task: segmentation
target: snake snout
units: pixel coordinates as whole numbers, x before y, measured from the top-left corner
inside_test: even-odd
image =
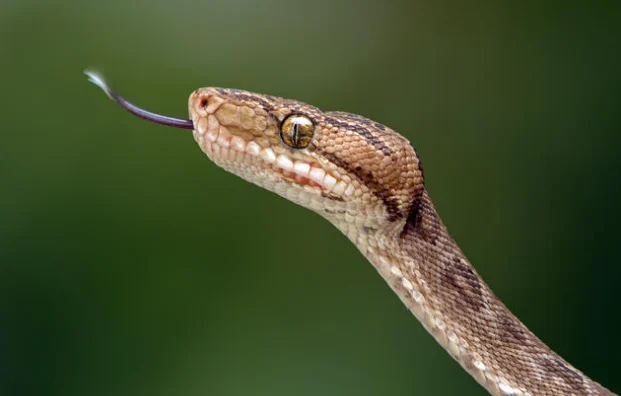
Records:
[[[190,96],[189,105],[190,115],[199,133],[204,133],[207,128],[225,127],[233,133],[247,140],[253,136],[258,138],[264,134],[267,127],[268,113],[262,106],[250,98],[251,94],[236,90],[220,88],[204,88],[196,91]]]

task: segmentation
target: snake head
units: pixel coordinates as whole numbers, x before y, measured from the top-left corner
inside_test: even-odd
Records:
[[[189,100],[189,119],[180,119],[150,112],[131,103],[110,89],[101,76],[91,71],[86,71],[89,80],[102,89],[108,97],[136,116],[154,122],[178,128],[192,129],[194,137],[201,148],[217,165],[249,181],[321,214],[350,236],[359,235],[360,231],[380,230],[386,234],[388,227],[400,231],[407,217],[413,214],[424,191],[423,173],[418,155],[406,139],[386,126],[357,115],[343,112],[326,112],[302,102],[233,89],[215,88],[201,88],[191,94]]]
[[[189,113],[194,125],[194,137],[201,148],[217,165],[249,181],[319,213],[338,225],[343,222],[357,226],[377,228],[386,222],[391,223],[407,218],[415,201],[423,192],[423,175],[418,156],[407,140],[387,127],[357,115],[339,112],[324,112],[313,106],[297,101],[233,89],[213,88],[201,88],[191,94],[189,100]]]

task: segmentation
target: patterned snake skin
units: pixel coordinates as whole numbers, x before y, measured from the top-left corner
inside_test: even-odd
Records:
[[[324,112],[315,107],[296,101],[231,89],[203,88],[192,93],[189,99],[190,120],[184,128],[193,128],[194,138],[209,158],[224,169],[320,214],[345,234],[367,258],[408,308],[444,348],[492,395],[614,395],[560,357],[533,334],[509,311],[484,282],[451,237],[433,206],[424,185],[423,169],[418,155],[406,139],[387,127],[357,115],[339,112]],[[109,96],[126,107],[133,106],[108,89],[103,80],[89,74],[91,80],[104,89]],[[303,121],[290,135],[283,135],[283,127],[292,116]]]

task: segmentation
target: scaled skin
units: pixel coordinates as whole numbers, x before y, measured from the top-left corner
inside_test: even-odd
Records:
[[[320,214],[342,231],[364,254],[403,302],[447,351],[493,395],[613,395],[608,391],[587,377],[551,350],[524,326],[497,298],[477,273],[446,230],[425,189],[422,167],[416,152],[405,138],[387,127],[360,116],[341,112],[325,112],[301,102],[232,89],[204,88],[192,93],[189,100],[189,113],[195,127],[193,136],[201,148],[216,164],[241,177]],[[299,150],[289,148],[280,137],[281,124],[289,115],[299,115],[310,119],[314,126],[314,135],[309,146]]]

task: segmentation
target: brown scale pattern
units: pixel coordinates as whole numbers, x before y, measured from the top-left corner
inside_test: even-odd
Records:
[[[449,353],[493,395],[613,395],[609,391],[590,379],[556,354],[523,325],[501,302],[480,277],[448,233],[425,190],[422,167],[417,153],[406,139],[386,126],[357,115],[340,112],[324,112],[315,107],[296,101],[231,89],[213,88],[196,90],[190,97],[190,115],[196,124],[214,112],[232,132],[293,159],[321,164],[325,170],[347,178],[356,191],[350,196],[309,190],[258,160],[246,161],[245,157],[223,158],[206,146],[202,137],[195,135],[201,146],[218,164],[248,180],[320,213],[336,226],[355,243],[406,305]],[[296,151],[286,147],[278,138],[278,126],[290,114],[305,115],[315,124],[315,134],[307,150]],[[242,115],[256,119],[241,122]]]

